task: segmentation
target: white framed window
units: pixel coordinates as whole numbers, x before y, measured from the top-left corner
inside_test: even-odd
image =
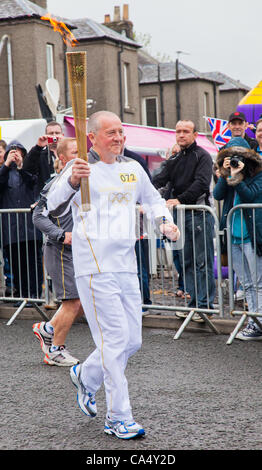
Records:
[[[210,99],[209,94],[208,92],[204,92],[204,116],[210,116]],[[209,126],[206,120],[205,121],[205,131],[206,133],[209,128]]]
[[[52,78],[54,78],[54,46],[51,44],[46,44],[46,53],[47,71],[47,79]]]
[[[146,97],[142,98],[142,124],[145,125],[154,127],[158,127],[159,123],[158,114],[158,98],[154,96],[150,97]]]
[[[128,63],[124,63],[123,66],[123,76],[124,94],[124,106],[125,108],[129,108],[130,106],[130,92],[129,94],[130,86],[129,68],[129,64]]]

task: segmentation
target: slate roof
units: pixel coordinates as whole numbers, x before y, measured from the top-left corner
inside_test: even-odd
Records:
[[[74,29],[74,35],[78,41],[85,40],[105,39],[107,38],[119,42],[125,43],[138,48],[141,47],[137,42],[128,38],[124,35],[120,34],[100,23],[88,18],[74,19],[75,20],[60,17],[56,15],[52,15],[59,21],[61,21],[68,25],[72,29]],[[39,18],[46,15],[49,12],[28,0],[0,0],[0,21],[4,20],[32,18]]]
[[[4,20],[21,18],[30,17],[39,17],[44,15],[47,11],[44,9],[33,3],[28,0],[1,0],[0,5],[0,20]]]
[[[85,40],[92,40],[106,38],[113,40],[113,41],[122,42],[138,48],[141,47],[137,42],[111,29],[106,26],[88,18],[83,18],[77,19],[70,20],[71,22],[77,29],[74,30],[74,35],[78,41]]]
[[[0,21],[6,21],[14,19],[39,18],[38,19],[42,16],[46,16],[48,12],[47,10],[42,8],[34,3],[28,0],[0,0]],[[73,28],[71,20],[54,15],[57,20],[63,22],[71,28]]]
[[[140,76],[140,84],[154,83],[159,81],[158,72],[158,64],[160,69],[160,80],[163,82],[170,81],[174,81],[176,78],[176,62],[167,62],[169,63],[149,64],[139,64]],[[193,79],[200,79],[215,82],[219,84],[223,83],[215,77],[210,77],[205,74],[198,71],[180,62],[179,63],[179,68],[178,68],[180,80]]]
[[[222,91],[225,91],[235,89],[246,91],[249,91],[250,89],[251,88],[246,85],[245,85],[238,80],[236,80],[230,77],[223,73],[215,71],[216,72],[208,72],[204,74],[208,77],[216,79],[222,82],[222,85],[218,88]]]
[[[159,60],[151,56],[145,49],[142,48],[138,50],[138,64],[144,65],[149,64],[158,64],[159,62]]]

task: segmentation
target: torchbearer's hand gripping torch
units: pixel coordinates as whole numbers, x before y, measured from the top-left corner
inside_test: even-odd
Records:
[[[86,125],[87,114],[86,110],[87,90],[87,57],[86,52],[82,51],[77,52],[67,52],[66,55],[70,93],[71,95],[72,107],[75,125],[75,129],[78,152],[78,157],[88,161],[87,152],[87,138],[86,131],[87,123]],[[90,197],[89,182],[88,178],[81,178],[81,185],[82,210],[86,212],[90,210]]]

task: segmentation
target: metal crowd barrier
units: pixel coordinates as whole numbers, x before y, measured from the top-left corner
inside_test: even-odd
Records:
[[[208,279],[207,264],[207,251],[206,226],[205,219],[209,213],[213,219],[214,231],[213,241],[216,255],[216,262],[217,280],[213,279],[216,285],[216,294],[217,302],[216,307],[210,305],[206,308],[201,308],[198,304],[197,293],[199,290],[197,283],[197,268],[195,260],[193,263],[194,281],[196,296],[196,306],[191,308],[188,304],[188,300],[185,295],[184,305],[177,301],[175,293],[178,288],[177,283],[177,274],[174,266],[172,249],[175,247],[166,240],[157,239],[157,238],[151,226],[147,226],[145,230],[146,234],[144,238],[148,239],[148,258],[149,256],[148,277],[152,303],[143,303],[143,308],[149,311],[186,312],[187,314],[176,334],[173,339],[178,339],[192,319],[196,311],[214,333],[220,334],[210,318],[211,315],[216,314],[223,318],[224,313],[224,308],[222,284],[219,222],[215,210],[209,206],[201,205],[179,205],[177,208],[178,219],[177,224],[181,233],[181,239],[178,248],[182,254],[182,265],[184,285],[185,292],[187,292],[185,268],[184,246],[185,234],[188,225],[184,222],[186,213],[191,214],[192,221],[193,241],[193,253],[196,253],[195,235],[194,218],[194,213],[202,214],[204,225],[204,249],[206,284]],[[142,240],[140,240],[137,257],[140,265],[142,264],[142,257],[143,253]],[[144,286],[141,272],[139,276],[142,299],[144,300]],[[155,298],[156,284],[159,291],[163,291],[161,300]],[[165,295],[167,291],[169,295]]]
[[[220,240],[219,221],[215,209],[202,205],[178,205],[177,210],[177,221],[181,234],[180,243],[173,244],[156,234],[152,225],[144,218],[144,226],[136,246],[137,258],[141,267],[139,275],[141,294],[143,301],[142,307],[150,312],[156,313],[167,312],[185,312],[186,317],[181,321],[181,325],[173,338],[178,340],[196,312],[215,334],[220,334],[212,320],[214,314],[224,317],[224,303]],[[6,325],[11,325],[23,309],[30,303],[40,314],[44,320],[48,320],[47,314],[39,307],[44,304],[50,304],[50,280],[46,273],[43,260],[41,265],[43,279],[42,286],[39,286],[39,257],[42,252],[42,242],[38,240],[36,229],[33,230],[33,236],[29,237],[28,232],[28,225],[31,214],[31,209],[1,209],[0,214],[0,258],[0,300],[9,303],[21,302]],[[185,231],[187,230],[187,221],[191,219],[193,236],[192,247],[195,256],[197,248],[195,242],[194,214],[202,214],[204,222],[207,214],[211,215],[214,229],[213,240],[216,264],[215,287],[215,303],[203,309],[198,305],[196,296],[196,307],[190,307],[187,296],[182,300],[176,297],[176,292],[178,288],[178,277],[173,257],[173,249],[180,250],[184,283],[184,290],[187,291],[185,270],[186,266],[184,254]],[[253,208],[253,217],[256,208],[262,208],[262,204],[245,204],[235,207],[230,211],[227,221],[228,247],[228,267],[229,301],[230,315],[241,317],[227,343],[230,344],[249,316],[257,322],[262,313],[247,311],[244,304],[243,309],[235,308],[234,287],[234,275],[232,262],[231,237],[231,222],[233,214],[236,209]],[[9,274],[10,282],[8,287],[8,279],[4,279],[3,263],[9,263],[10,267]],[[207,260],[207,246],[205,222],[203,223],[204,253],[204,259]],[[193,267],[195,291],[198,292],[197,277],[197,268],[194,255]],[[15,252],[13,245],[12,230],[16,232],[17,247]],[[144,302],[146,284],[149,289],[148,297],[150,303]],[[148,282],[143,283],[142,265],[146,266],[145,274]],[[23,227],[24,233],[23,241],[20,236],[19,226]],[[207,263],[204,263],[206,278],[208,278]],[[23,290],[25,283],[27,288],[26,295]],[[5,284],[10,292],[5,291]],[[32,278],[36,280],[32,286]],[[5,237],[2,236],[5,229]],[[258,296],[258,285],[256,291]]]
[[[40,314],[45,321],[49,319],[39,305],[43,304],[47,301],[43,296],[44,289],[43,288],[42,277],[44,277],[44,268],[42,260],[42,241],[31,221],[31,209],[0,209],[0,245],[1,259],[0,282],[0,300],[8,303],[12,303],[16,306],[16,310],[6,325],[11,325],[22,310],[30,303]]]
[[[228,267],[229,289],[229,300],[230,312],[232,316],[241,316],[236,326],[230,335],[227,344],[230,345],[233,341],[239,331],[250,316],[254,321],[262,329],[262,312],[254,311],[249,311],[245,300],[246,296],[246,288],[245,284],[246,278],[245,274],[243,250],[244,245],[243,232],[243,226],[244,218],[243,209],[252,209],[253,229],[253,239],[256,240],[255,217],[255,213],[256,209],[262,209],[262,204],[241,204],[233,207],[229,212],[227,218],[227,235]],[[242,285],[244,298],[242,304],[243,309],[236,308],[234,294],[234,288],[235,276],[233,268],[232,249],[232,220],[237,210],[240,210],[241,232],[241,247],[242,251],[241,264],[241,269],[243,273],[243,281]],[[260,295],[261,308],[262,306],[262,286],[258,284],[259,277],[262,273],[258,273],[257,260],[256,246],[254,243],[253,258],[251,261],[254,267],[255,273],[255,277],[253,286],[256,292],[256,298],[257,310],[258,308],[258,298]]]
[[[214,313],[223,316],[223,301],[222,288],[219,225],[215,211],[208,206],[196,205],[188,206],[180,205],[177,212],[178,216],[177,224],[180,228],[181,238],[175,245],[157,236],[152,225],[147,222],[142,238],[138,243],[137,256],[142,267],[142,255],[146,254],[147,270],[151,301],[150,305],[143,303],[143,308],[156,311],[181,311],[189,313],[173,339],[178,339],[192,318],[196,311],[215,334],[219,333],[207,314]],[[46,274],[42,257],[42,244],[38,239],[35,227],[31,228],[31,236],[29,236],[29,229],[31,214],[31,209],[1,209],[0,214],[0,250],[4,258],[4,262],[10,266],[9,293],[1,291],[0,301],[11,303],[21,302],[6,325],[11,325],[23,309],[30,303],[41,315],[44,320],[49,320],[40,306],[49,303],[50,292],[49,288],[50,280]],[[192,219],[196,211],[203,214],[204,221],[207,213],[211,214],[214,222],[214,240],[217,256],[217,308],[201,308],[197,306],[193,308],[189,307],[187,298],[183,299],[185,304],[177,303],[175,293],[177,289],[177,275],[173,260],[173,248],[181,250],[183,254],[186,225],[184,222],[185,213],[190,211]],[[185,275],[185,268],[184,257],[182,255],[183,275],[186,292],[187,289]],[[196,273],[197,267],[194,262],[194,280],[196,292],[198,290]],[[42,274],[39,270],[39,257],[40,257],[43,281],[39,287],[39,278]],[[141,294],[144,298],[144,289],[141,274],[140,277]],[[154,293],[158,290],[162,292],[161,298]],[[193,236],[193,250],[196,250]],[[207,250],[205,239],[205,259]],[[142,243],[147,247],[142,251]],[[4,284],[2,271],[2,284]],[[36,282],[31,284],[33,278]],[[169,286],[165,285],[169,280]],[[206,235],[204,228],[204,239]]]

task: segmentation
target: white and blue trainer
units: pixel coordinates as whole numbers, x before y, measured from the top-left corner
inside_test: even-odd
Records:
[[[129,439],[137,437],[142,437],[145,435],[145,431],[141,425],[133,421],[114,421],[110,419],[107,417],[105,422],[104,431],[106,433],[110,435],[114,435],[121,439]]]
[[[253,324],[249,323],[246,327],[237,334],[235,338],[240,340],[247,341],[258,340],[262,340],[262,331],[255,327]]]
[[[77,395],[77,401],[80,408],[86,415],[92,418],[97,415],[97,410],[95,398],[95,395],[90,392],[86,391],[86,390],[82,382],[80,377],[81,371],[81,364],[77,364],[70,368],[70,376],[73,383],[78,390]]]

